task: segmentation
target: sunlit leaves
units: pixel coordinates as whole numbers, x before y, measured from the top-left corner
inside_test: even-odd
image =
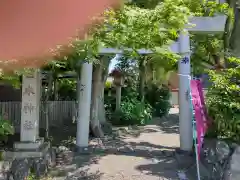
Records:
[[[0,136],[14,135],[12,134],[14,134],[14,128],[10,121],[7,119],[3,118],[3,116],[1,116],[0,119]]]
[[[177,32],[182,29],[187,20],[189,13],[188,9],[180,4],[180,1],[175,1],[174,4],[171,0],[166,0],[153,9],[144,9],[132,6],[126,6],[120,11],[115,13],[115,20],[111,20],[108,24],[111,29],[108,33],[105,34],[105,38],[102,40],[106,46],[112,45],[111,46],[123,49],[126,48],[132,48],[136,52],[137,49],[147,49],[155,51],[156,47],[160,47],[165,44],[171,39],[175,40],[179,34]],[[110,40],[113,38],[114,42]]]
[[[213,118],[214,123],[212,128],[215,128],[217,135],[239,142],[240,138],[239,134],[240,132],[240,85],[239,79],[240,77],[240,72],[238,68],[231,68],[227,69],[223,69],[220,71],[215,71],[213,70],[209,71],[210,78],[212,82],[212,86],[209,89],[207,95],[207,99],[208,111],[209,115]],[[236,65],[236,66],[240,66],[240,60],[236,58],[227,59]]]

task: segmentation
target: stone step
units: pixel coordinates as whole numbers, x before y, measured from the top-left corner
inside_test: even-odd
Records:
[[[21,149],[21,150],[19,149],[11,151],[6,151],[2,153],[2,156],[4,160],[8,160],[10,161],[16,158],[28,158],[43,157],[49,149],[50,148],[50,144],[48,142],[44,142],[38,149]]]

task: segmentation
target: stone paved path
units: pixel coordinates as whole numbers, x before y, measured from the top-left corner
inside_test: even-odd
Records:
[[[55,178],[60,180],[67,179],[71,180],[75,179],[82,180],[80,179],[95,180],[173,180],[177,179],[177,164],[174,155],[175,148],[179,147],[178,126],[178,118],[176,113],[178,113],[177,109],[171,109],[170,114],[171,114],[169,119],[155,119],[152,125],[148,125],[139,129],[130,129],[126,128],[122,130],[121,138],[102,142],[102,145],[111,150],[100,153],[95,152],[90,155],[82,155],[75,158],[75,164],[69,165],[68,177],[62,178],[64,177]],[[136,135],[138,131],[140,134]],[[71,168],[75,170],[70,171]]]

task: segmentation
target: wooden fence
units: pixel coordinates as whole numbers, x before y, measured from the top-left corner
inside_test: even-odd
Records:
[[[49,125],[52,126],[58,126],[69,123],[72,121],[76,114],[75,111],[76,106],[76,102],[74,101],[47,101],[46,105],[48,109]],[[0,102],[0,114],[6,114],[11,122],[13,122],[16,132],[19,132],[20,128],[21,112],[21,102]],[[39,121],[40,128],[45,128],[46,117],[46,113],[44,110],[45,103],[44,105],[43,101],[40,106],[40,123]]]

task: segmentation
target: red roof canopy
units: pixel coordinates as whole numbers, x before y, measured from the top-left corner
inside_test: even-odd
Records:
[[[11,69],[28,66],[41,66],[51,54],[50,49],[60,45],[68,44],[71,40],[70,38],[78,36],[83,37],[91,23],[91,18],[99,15],[104,12],[105,9],[109,7],[114,7],[120,4],[120,0],[58,0],[2,0],[0,3],[0,61],[5,62],[8,60],[14,59],[10,64],[5,66],[6,69]],[[4,67],[1,62],[0,67],[0,69]],[[78,29],[81,33],[77,32]]]

